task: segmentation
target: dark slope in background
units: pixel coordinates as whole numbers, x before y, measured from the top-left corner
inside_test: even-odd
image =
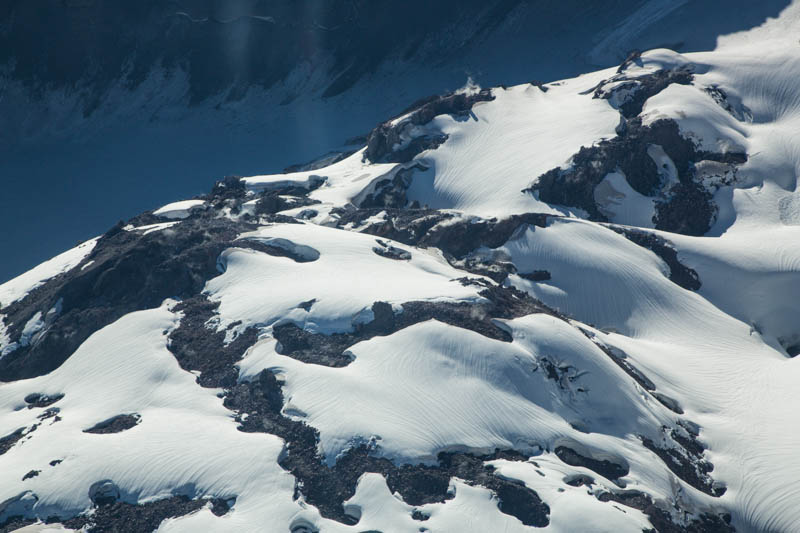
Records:
[[[358,1],[148,0],[133,2],[92,0],[0,1],[0,226],[0,282],[142,210],[207,190],[213,180],[227,174],[269,173],[340,147],[345,139],[365,133],[380,120],[397,112],[415,99],[459,87],[470,77],[483,86],[553,80],[616,64],[633,48],[669,47],[682,52],[713,49],[718,35],[748,29],[779,13],[788,3],[784,0],[730,3],[622,0],[605,2],[516,0],[409,2]]]

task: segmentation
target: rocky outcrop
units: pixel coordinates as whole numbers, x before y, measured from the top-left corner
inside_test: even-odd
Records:
[[[711,193],[695,178],[695,165],[702,161],[714,161],[737,165],[744,163],[747,158],[745,154],[713,153],[701,150],[690,140],[682,136],[677,123],[670,119],[661,119],[645,126],[638,117],[627,121],[616,138],[601,141],[592,147],[582,147],[571,159],[568,168],[555,168],[539,176],[525,192],[536,194],[540,200],[553,204],[583,209],[592,220],[607,221],[607,217],[598,209],[594,193],[595,187],[611,172],[623,172],[631,187],[640,194],[654,199],[656,211],[653,221],[657,229],[690,235],[703,235],[709,230],[716,216],[717,208],[713,203]],[[676,176],[669,176],[671,169],[657,166],[651,146],[660,147],[674,166]]]
[[[733,176],[736,168],[747,160],[746,154],[733,152],[716,153],[703,150],[693,141],[683,136],[677,123],[671,119],[659,119],[645,125],[639,116],[646,101],[672,84],[693,84],[693,65],[662,69],[642,74],[629,67],[641,63],[640,53],[634,52],[622,64],[615,75],[603,81],[587,93],[606,100],[621,113],[621,121],[615,138],[603,140],[589,147],[583,147],[571,157],[568,166],[552,169],[537,177],[525,192],[536,194],[540,200],[553,204],[583,209],[593,221],[608,221],[607,217],[597,204],[594,190],[610,173],[621,172],[631,187],[640,194],[653,199],[655,211],[652,221],[657,229],[689,235],[704,235],[715,221],[718,208],[711,197],[718,184],[707,183],[696,171],[696,165],[709,162],[723,163]],[[737,112],[728,101],[724,91],[716,87],[709,89],[711,96],[732,112]]]
[[[286,452],[281,461],[281,466],[291,472],[297,481],[295,490],[297,498],[302,494],[305,500],[319,509],[323,516],[348,524],[357,524],[358,518],[347,514],[342,504],[354,494],[358,479],[364,472],[377,472],[384,476],[391,491],[400,494],[405,502],[413,506],[442,501],[453,498],[448,489],[451,477],[458,477],[469,483],[483,486],[495,492],[499,501],[498,507],[503,512],[516,517],[527,525],[541,527],[549,524],[549,507],[541,501],[535,492],[518,483],[495,476],[485,462],[494,459],[506,459],[525,460],[524,456],[512,451],[497,451],[490,455],[478,456],[462,453],[440,453],[437,466],[409,465],[398,466],[387,459],[374,456],[374,446],[368,443],[351,449],[338,458],[332,466],[325,464],[317,449],[318,434],[313,428],[282,415],[283,395],[279,384],[272,373],[263,370],[253,381],[238,384],[226,397],[225,406],[241,413],[248,413],[247,418],[239,417],[240,430],[248,432],[268,432],[279,436],[286,441]]]
[[[453,93],[442,96],[435,96],[419,101],[410,109],[402,113],[399,118],[387,121],[376,127],[367,137],[367,145],[364,158],[371,162],[393,162],[402,163],[407,162],[423,151],[436,148],[448,138],[440,133],[415,130],[431,121],[436,116],[445,114],[460,115],[469,112],[475,103],[494,99],[490,89],[474,91]]]
[[[736,531],[731,525],[731,517],[728,513],[716,514],[709,512],[702,513],[697,516],[691,516],[684,522],[674,520],[670,510],[662,508],[648,495],[642,492],[633,490],[626,491],[602,492],[598,494],[597,499],[604,502],[613,501],[641,511],[647,516],[654,528],[645,530],[645,533],[732,533]]]
[[[627,74],[627,67],[640,59],[633,53],[619,68],[616,75],[602,82],[594,90],[593,97],[609,100],[612,105],[626,118],[633,118],[640,114],[647,99],[659,93],[672,84],[690,85],[693,81],[693,75],[690,67],[658,70],[652,73],[637,76]]]
[[[679,261],[677,255],[677,251],[672,244],[662,237],[650,232],[635,229],[627,227],[615,226],[610,226],[611,229],[623,235],[631,241],[638,245],[648,249],[657,255],[666,263],[670,270],[669,279],[678,285],[688,290],[696,291],[700,289],[701,283],[699,276],[696,271],[688,267]]]
[[[84,433],[104,434],[117,433],[133,428],[140,423],[141,416],[135,413],[133,414],[123,414],[115,416],[107,420],[98,423],[90,428],[84,430]]]
[[[37,343],[22,347],[0,359],[0,381],[9,381],[46,374],[61,365],[90,334],[130,312],[159,306],[165,298],[188,298],[200,292],[207,280],[219,274],[217,259],[220,253],[236,239],[241,231],[254,227],[222,218],[197,215],[184,220],[172,231],[158,231],[147,233],[123,230],[121,225],[117,225],[100,239],[92,252],[81,264],[36,289],[23,299],[3,309],[12,339],[21,335],[21,327],[37,312],[45,313],[61,301],[61,311]]]

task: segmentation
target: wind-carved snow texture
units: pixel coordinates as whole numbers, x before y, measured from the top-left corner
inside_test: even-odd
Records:
[[[8,531],[43,521],[85,531],[228,531],[270,527],[276,531],[618,531],[790,531],[800,518],[796,506],[800,466],[794,457],[800,269],[796,175],[800,92],[793,81],[800,66],[783,45],[756,52],[748,34],[722,42],[718,51],[683,56],[664,50],[633,54],[619,67],[555,83],[462,91],[425,100],[372,131],[359,151],[333,155],[279,174],[220,180],[209,194],[141,214],[0,288],[0,530]],[[779,44],[799,17],[794,7],[786,16],[751,32]]]

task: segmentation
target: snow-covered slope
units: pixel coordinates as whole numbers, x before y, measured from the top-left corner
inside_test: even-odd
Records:
[[[373,129],[364,145],[287,173],[225,179],[208,194],[144,213],[0,287],[0,527],[6,532],[47,522],[59,529],[97,531],[455,532],[520,531],[793,531],[800,522],[796,383],[800,380],[800,211],[799,64],[794,36],[800,27],[800,4],[759,28],[725,37],[714,52],[681,54],[663,48],[632,55],[619,66],[558,82],[483,89],[474,86],[424,101]],[[627,23],[637,25],[669,7],[658,3]]]
[[[88,239],[119,220],[176,199],[204,192],[221,176],[275,172],[335,149],[419,98],[457,89],[470,77],[486,86],[555,80],[618,64],[629,51],[667,45],[681,51],[712,50],[718,36],[752,27],[781,12],[790,0],[737,1],[735,8],[724,9],[703,1],[625,0],[603,3],[574,0],[412,0],[384,3],[362,0],[153,0],[120,4],[98,0],[68,0],[33,3],[23,0],[5,0],[0,6],[0,173],[4,188],[0,200],[0,226],[14,225],[16,231],[0,232],[0,248],[16,250],[0,263],[0,282],[6,281],[78,242]],[[114,195],[106,186],[113,179]]]

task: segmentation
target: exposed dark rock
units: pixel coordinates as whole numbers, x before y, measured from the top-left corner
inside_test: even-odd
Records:
[[[346,210],[341,208],[334,208],[330,214],[338,216],[337,226],[341,228],[351,226],[357,228],[361,231],[380,237],[388,238],[406,244],[415,245],[431,228],[441,221],[451,219],[455,216],[450,213],[443,213],[437,210],[409,206],[405,209],[389,208],[363,208]],[[375,222],[365,225],[366,220],[382,212],[386,213],[383,221]]]
[[[352,334],[342,333],[327,335],[309,332],[302,329],[293,323],[287,323],[273,327],[272,334],[279,341],[276,349],[280,354],[289,356],[304,362],[333,367],[344,367],[352,361],[351,357],[342,352],[357,342],[358,336]]]
[[[703,235],[708,231],[716,215],[717,207],[713,204],[711,194],[695,180],[695,163],[702,161],[716,161],[737,165],[747,160],[744,154],[733,153],[719,154],[699,150],[692,141],[683,137],[676,122],[670,119],[660,119],[645,127],[638,117],[626,121],[616,137],[601,141],[590,147],[582,147],[572,158],[568,168],[555,168],[541,175],[526,192],[537,193],[540,200],[553,204],[580,208],[587,212],[591,220],[606,221],[606,216],[598,210],[593,189],[611,172],[622,172],[633,189],[646,196],[657,197],[656,214],[653,221],[658,229],[692,235]],[[659,169],[647,150],[653,145],[660,146],[675,165],[679,182],[665,189],[667,184],[662,177],[663,169]]]
[[[25,474],[22,479],[22,481],[33,478],[37,476],[41,473],[41,470],[31,470]]]
[[[375,239],[379,246],[373,247],[373,252],[383,257],[398,260],[411,260],[411,253],[407,251],[390,245],[379,239]]]
[[[225,332],[210,328],[205,325],[214,315],[219,303],[209,301],[203,294],[184,300],[175,307],[175,311],[184,314],[179,325],[170,335],[169,348],[183,369],[201,372],[196,381],[203,387],[233,387],[238,379],[238,372],[234,365],[242,356],[248,347],[252,346],[257,341],[257,331],[253,328],[248,328],[227,345],[225,343]]]
[[[540,227],[546,227],[548,219],[561,217],[546,214],[530,213],[510,216],[504,219],[483,219],[475,217],[456,218],[455,214],[430,209],[410,208],[403,209],[385,208],[363,208],[359,209],[332,211],[339,216],[337,227],[356,227],[361,232],[397,241],[409,245],[423,248],[432,247],[440,249],[450,261],[468,259],[463,263],[458,263],[457,268],[469,267],[471,258],[466,257],[479,247],[496,248],[505,244],[516,230],[525,224]],[[365,224],[366,220],[379,214],[384,213],[382,220]],[[473,265],[481,268],[479,259],[473,261]]]
[[[23,518],[22,516],[12,516],[1,522],[0,523],[0,533],[11,533],[26,526],[33,524],[37,522],[36,520]]]
[[[521,277],[528,280],[536,282],[546,281],[551,279],[551,275],[549,271],[545,270],[536,270],[526,273],[516,273]]]
[[[698,433],[690,422],[679,421],[677,426],[672,428],[662,427],[664,444],[660,445],[645,437],[641,437],[643,444],[660,457],[672,472],[692,486],[712,496],[721,496],[726,489],[714,481],[709,474],[713,469],[713,465],[702,457],[705,448],[697,439]],[[635,367],[628,362],[625,354],[616,348],[612,348],[597,340],[591,332],[579,329],[641,386],[663,405],[677,414],[684,414],[677,401],[657,391],[654,383]]]
[[[119,493],[110,481],[94,483],[93,488],[104,487],[109,490],[102,495],[92,494],[96,506],[88,513],[65,519],[57,516],[44,517],[44,524],[62,524],[67,528],[79,530],[89,533],[138,533],[155,531],[163,520],[189,514],[211,503],[211,512],[218,516],[223,516],[229,511],[235,499],[191,499],[185,495],[181,495],[137,505],[118,501]],[[0,533],[7,533],[30,524],[37,523],[40,519],[24,518],[15,515],[0,524]]]
[[[505,219],[454,218],[454,214],[425,209],[360,209],[340,213],[339,227],[350,225],[358,227],[360,231],[418,247],[434,247],[440,249],[454,267],[479,275],[487,276],[499,284],[510,274],[517,270],[509,260],[485,254],[470,254],[480,247],[496,248],[505,244],[515,231],[525,224],[542,227],[546,226],[549,215],[532,213],[511,216]],[[364,226],[364,221],[381,212],[385,213],[383,220]]]
[[[264,242],[256,238],[248,238],[235,241],[232,245],[236,247],[251,249],[274,256],[283,257],[287,257],[298,263],[312,262],[318,259],[320,254],[317,250],[309,246],[296,244],[285,239],[274,239]]]
[[[644,103],[651,97],[659,93],[672,84],[690,85],[693,81],[693,75],[691,71],[683,68],[675,69],[665,69],[636,77],[627,77],[624,72],[628,65],[640,60],[635,51],[618,69],[618,74],[600,84],[594,91],[594,98],[612,99],[625,118],[632,118],[637,116],[641,113]],[[611,88],[605,87],[611,83],[615,85]]]
[[[586,485],[589,486],[594,484],[595,480],[590,476],[583,474],[574,474],[564,478],[564,483],[571,486],[578,487]]]
[[[651,196],[657,192],[661,182],[661,175],[648,151],[650,145],[659,145],[673,161],[680,176],[690,172],[689,164],[695,151],[693,143],[681,136],[676,122],[668,119],[658,120],[644,127],[639,119],[631,119],[622,133],[613,139],[601,141],[592,147],[583,147],[572,157],[570,166],[566,169],[556,168],[542,174],[528,191],[538,191],[540,199],[549,203],[582,208],[596,220],[605,220],[605,216],[598,211],[594,198],[594,188],[611,172],[622,171],[632,188],[641,194]]]
[[[4,454],[10,449],[24,436],[25,432],[25,428],[19,428],[12,433],[1,438],[0,439],[0,455]]]
[[[676,523],[669,511],[657,506],[649,495],[635,490],[600,493],[597,497],[601,501],[613,501],[641,511],[647,516],[654,528],[646,533],[732,533],[736,531],[730,524],[731,518],[730,514],[719,514],[703,513],[697,518],[693,518],[683,523]]]
[[[208,500],[196,499],[191,499],[185,496],[174,496],[169,498],[138,505],[118,501],[101,504],[89,515],[81,516],[63,521],[64,526],[68,528],[79,529],[88,533],[137,533],[155,531],[164,519],[187,515],[205,506]]]
[[[484,276],[491,279],[496,283],[500,284],[504,282],[510,274],[514,274],[517,272],[515,266],[512,262],[499,260],[495,257],[483,255],[467,256],[462,260],[452,260],[450,261],[453,266],[479,276]]]
[[[303,494],[306,501],[318,508],[323,516],[349,524],[355,523],[354,518],[343,511],[342,503],[354,495],[358,478],[365,472],[377,472],[384,476],[391,491],[400,493],[407,504],[416,506],[443,501],[452,497],[448,490],[450,478],[457,477],[493,490],[500,500],[499,507],[502,512],[515,516],[528,525],[543,526],[548,524],[549,507],[540,500],[535,492],[514,481],[505,480],[494,475],[484,462],[495,459],[524,460],[525,456],[513,451],[498,451],[488,456],[477,456],[461,453],[440,453],[438,466],[408,465],[398,466],[386,459],[374,456],[375,443],[363,444],[344,453],[333,466],[326,466],[317,450],[318,434],[313,428],[283,416],[280,412],[283,405],[283,397],[280,385],[273,374],[264,370],[254,381],[237,384],[226,397],[225,404],[229,409],[248,414],[246,418],[239,417],[240,430],[248,432],[269,432],[286,440],[286,452],[281,460],[281,466],[291,472],[297,480],[296,495]]]
[[[117,433],[133,428],[139,423],[141,419],[140,415],[133,413],[135,414],[123,414],[115,416],[107,420],[98,423],[94,426],[88,429],[83,430],[84,433],[104,434]]]
[[[9,317],[11,338],[18,338],[24,324],[38,311],[46,312],[62,299],[62,311],[36,344],[20,348],[0,359],[0,381],[10,381],[42,375],[60,366],[90,334],[132,311],[157,307],[168,297],[187,298],[200,292],[207,280],[219,274],[216,257],[243,231],[255,228],[244,223],[209,216],[205,218],[186,219],[180,223],[180,231],[157,231],[146,235],[136,232],[122,230],[109,232],[99,240],[94,249],[82,264],[54,278],[3,311]]]
[[[626,354],[617,348],[608,346],[597,338],[594,333],[583,328],[577,328],[609,357],[615,363],[639,384],[643,388],[648,391],[654,391],[656,388],[655,384],[645,375],[628,361]]]
[[[715,497],[722,496],[726,491],[725,487],[720,485],[713,480],[709,474],[713,469],[713,465],[703,458],[704,446],[697,441],[697,436],[689,433],[682,427],[670,429],[665,427],[663,431],[663,442],[658,444],[645,437],[641,437],[643,445],[659,456],[667,467],[678,477],[695,488]]]
[[[426,514],[423,512],[419,510],[414,510],[412,514],[412,519],[419,521],[424,521],[429,519],[430,515]]]
[[[563,446],[558,446],[554,450],[559,459],[568,465],[585,467],[605,477],[610,480],[615,480],[628,474],[629,469],[626,465],[622,465],[606,460],[599,460],[587,457],[570,448]]]
[[[335,367],[347,366],[353,359],[343,352],[355,344],[378,335],[387,335],[421,322],[434,319],[444,323],[471,330],[493,339],[510,342],[512,337],[504,330],[495,325],[491,318],[514,318],[534,313],[545,313],[562,318],[558,313],[523,292],[510,287],[489,286],[479,293],[489,301],[484,303],[411,301],[402,303],[402,312],[395,314],[391,305],[384,302],[375,302],[372,307],[374,318],[371,322],[357,325],[352,333],[337,333],[329,335],[305,331],[292,322],[274,326],[272,334],[279,343],[277,352],[305,362]]]
[[[56,407],[52,407],[47,409],[38,415],[37,418],[42,421],[52,418],[54,422],[60,421],[61,417],[57,414],[60,412],[60,409]]]
[[[276,194],[301,197],[306,196],[312,191],[319,189],[328,179],[326,176],[314,174],[311,174],[308,178],[305,183],[288,181],[271,183],[254,186],[255,191],[260,190],[259,195],[262,197],[272,194]]]
[[[626,354],[617,348],[611,347],[600,341],[596,337],[593,333],[580,327],[581,332],[595,344],[599,348],[615,363],[640,385],[644,389],[663,405],[677,414],[683,414],[683,411],[677,401],[662,393],[656,391],[656,386],[646,375],[628,361]]]
[[[440,134],[424,135],[411,140],[407,146],[403,141],[402,134],[415,126],[427,124],[436,116],[446,114],[459,115],[470,111],[474,104],[481,101],[489,101],[495,99],[489,88],[471,93],[452,93],[447,95],[427,98],[418,102],[419,106],[400,115],[409,115],[392,125],[392,120],[385,122],[376,127],[367,137],[367,147],[364,155],[365,159],[371,162],[408,162],[419,153],[425,150],[436,147],[447,139]]]
[[[617,70],[618,75],[622,73],[632,64],[641,65],[641,50],[631,50],[625,60],[621,63]]]
[[[636,244],[650,250],[660,257],[670,268],[670,274],[669,279],[678,285],[686,289],[695,291],[700,289],[701,285],[700,279],[696,271],[684,265],[678,260],[677,251],[671,243],[662,237],[650,232],[625,227],[611,226],[611,229],[623,235]]]
[[[62,462],[64,461],[61,459],[56,460],[50,461],[49,465],[52,466],[56,466]]]
[[[228,513],[233,506],[236,500],[236,498],[225,499],[221,498],[215,498],[211,500],[212,505],[211,508],[211,512],[216,516],[223,516]]]
[[[89,489],[89,496],[91,501],[97,506],[101,506],[113,504],[120,499],[120,491],[116,484],[110,480],[102,480],[92,484]]]
[[[533,213],[518,215],[513,215],[505,219],[471,220],[465,220],[455,223],[435,226],[416,244],[420,246],[435,247],[457,258],[461,258],[470,252],[482,246],[489,248],[496,248],[506,243],[514,232],[523,224],[541,227],[546,227],[548,215]]]
[[[752,112],[747,106],[743,104],[739,98],[733,98],[722,88],[715,84],[704,88],[704,91],[709,94],[715,102],[728,112],[735,118],[740,121],[753,120]]]
[[[515,273],[516,269],[512,263],[481,256],[467,256],[479,247],[496,248],[505,244],[515,231],[525,224],[541,227],[546,226],[549,215],[533,213],[511,216],[505,219],[489,219],[467,218],[454,220],[454,215],[427,209],[360,209],[342,213],[338,223],[340,227],[353,224],[363,232],[395,240],[402,243],[419,247],[434,247],[440,249],[451,264],[457,268],[476,274],[487,276],[500,283],[511,273]],[[382,211],[386,213],[384,220],[361,228],[363,221]],[[438,224],[446,220],[447,224]]]
[[[256,205],[255,214],[259,215],[270,214],[274,214],[289,209],[316,204],[320,202],[311,199],[306,196],[294,196],[288,197],[275,191],[264,192]]]
[[[28,405],[28,409],[35,408],[47,407],[60,400],[64,397],[64,394],[56,394],[51,396],[40,393],[33,393],[26,396],[24,400]]]
[[[650,391],[650,394],[663,405],[675,413],[681,415],[685,413],[679,403],[674,399],[662,393],[655,391]]]
[[[414,172],[425,168],[418,164],[412,167],[401,169],[395,172],[391,179],[388,178],[380,179],[373,185],[370,192],[362,197],[361,195],[353,201],[360,207],[365,208],[385,207],[394,208],[402,208],[406,206],[408,202],[406,193],[408,188],[412,182]]]
[[[548,88],[548,87],[545,86],[543,82],[536,80],[530,80],[529,84],[538,88],[543,92],[547,92]]]
[[[656,202],[656,213],[653,219],[657,229],[661,229],[674,233],[699,236],[704,235],[710,228],[716,217],[718,210],[717,206],[712,202],[712,195],[698,183],[679,183],[672,186],[667,192],[666,198]]]
[[[545,356],[539,356],[539,367],[542,368],[547,378],[554,382],[561,389],[565,391],[573,390],[570,384],[577,380],[581,374],[573,365],[559,364],[555,363]],[[575,391],[580,393],[589,392],[581,387],[576,387]]]
[[[246,194],[246,187],[240,176],[228,176],[215,183],[207,199],[213,203],[228,199],[236,199],[240,200],[245,198]]]

